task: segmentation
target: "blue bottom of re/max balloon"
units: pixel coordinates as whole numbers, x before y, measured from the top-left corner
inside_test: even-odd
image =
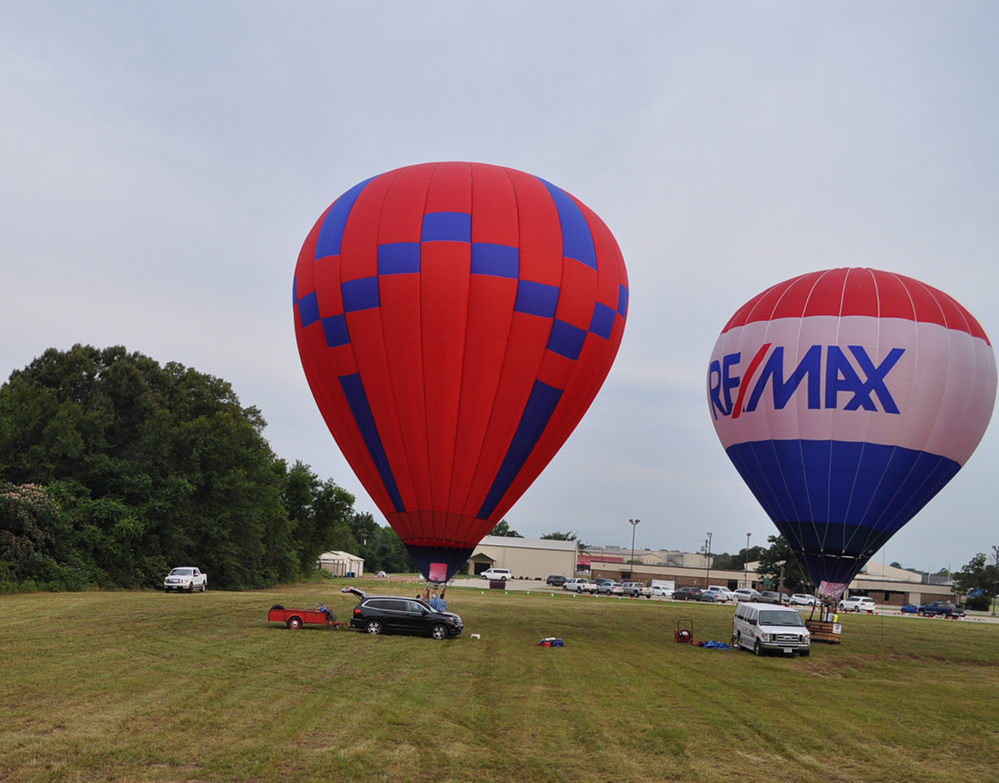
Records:
[[[828,440],[772,440],[731,445],[726,451],[744,480],[816,582],[848,583],[877,550],[924,506],[962,467],[955,461],[938,455],[895,446]]]
[[[431,565],[435,563],[444,563],[447,567],[446,581],[449,581],[467,562],[473,552],[473,548],[456,548],[423,546],[406,544],[407,550],[415,562],[419,570],[425,578],[429,578]]]

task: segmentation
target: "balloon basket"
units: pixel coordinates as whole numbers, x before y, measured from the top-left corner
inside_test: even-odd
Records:
[[[815,620],[808,620],[804,623],[810,632],[811,640],[831,644],[841,644],[842,625],[831,621]]]

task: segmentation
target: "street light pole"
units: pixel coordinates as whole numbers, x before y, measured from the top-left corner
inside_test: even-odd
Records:
[[[637,526],[641,520],[639,519],[628,519],[633,528],[631,563],[631,581],[635,581],[634,577],[635,543],[635,533]]]
[[[707,536],[707,563],[706,586],[710,586],[711,553],[711,545],[712,533],[708,531]]]
[[[999,546],[993,545],[993,549],[996,567],[996,575],[994,585],[994,593],[992,605],[992,616],[996,616],[996,594],[999,593]]]
[[[748,561],[750,545],[750,539],[751,533],[747,533],[747,543],[744,564],[745,573],[744,576],[744,587],[749,588],[750,586],[748,580]]]

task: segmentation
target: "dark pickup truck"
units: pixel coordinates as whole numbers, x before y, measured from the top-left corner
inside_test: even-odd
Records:
[[[965,617],[965,610],[957,606],[950,602],[932,602],[918,606],[918,615],[924,616]]]

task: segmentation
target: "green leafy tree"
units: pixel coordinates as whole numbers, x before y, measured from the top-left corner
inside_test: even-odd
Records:
[[[991,564],[986,554],[978,553],[961,571],[954,573],[953,577],[958,592],[964,595],[980,590],[987,596],[995,597],[997,586],[999,582],[999,565],[995,562],[996,557]]]
[[[57,580],[58,565],[54,555],[57,537],[63,525],[60,509],[44,488],[34,485],[15,486],[8,483],[0,483],[0,582],[8,585],[29,582],[46,584]]]
[[[370,513],[355,513],[349,523],[355,539],[359,542],[359,553],[365,560],[365,569],[371,571],[383,570],[387,572],[408,573],[416,571],[416,566],[400,538],[390,526],[379,526]]]
[[[262,435],[265,423],[257,408],[241,406],[229,383],[173,362],[162,366],[146,356],[117,347],[102,350],[79,344],[68,351],[49,350],[0,387],[0,478],[10,483],[48,486],[62,513],[62,524],[49,543],[55,558],[99,586],[156,586],[169,565],[197,564],[209,573],[214,586],[235,588],[259,587],[294,578],[300,570],[299,546],[293,538],[288,514],[281,502],[285,475]]]
[[[300,568],[303,573],[315,568],[315,564],[321,552],[335,550],[360,554],[360,548],[352,530],[351,522],[355,497],[329,479],[322,482],[309,466],[298,461],[285,475],[282,501],[290,519]]]
[[[810,578],[801,567],[783,536],[768,536],[767,540],[771,547],[761,551],[757,573],[766,578],[770,578],[776,586],[783,569],[783,584],[778,588],[791,592],[811,591],[812,587]]]
[[[523,537],[516,531],[510,528],[509,523],[504,519],[498,523],[489,534],[493,536],[521,538]]]
[[[542,535],[540,539],[545,540],[577,541],[577,535],[571,530],[567,532],[560,532],[558,531]]]
[[[712,567],[721,570],[744,570],[746,566],[747,562],[755,562],[759,560],[765,550],[762,546],[753,546],[748,551],[744,548],[737,553],[733,554],[723,553],[718,555],[714,555],[712,559]]]

